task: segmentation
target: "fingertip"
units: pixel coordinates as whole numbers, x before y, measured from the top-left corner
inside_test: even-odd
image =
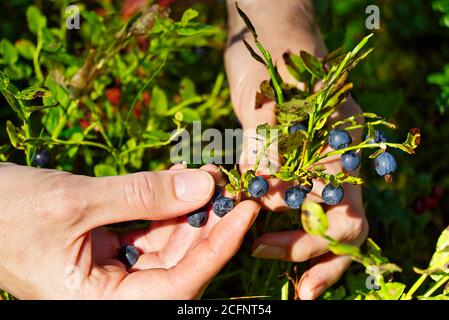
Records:
[[[171,167],[170,168],[169,170],[178,170],[187,169],[187,167],[186,163],[182,162],[182,163],[175,164]]]
[[[351,260],[348,256],[337,256],[330,253],[316,259],[315,264],[307,271],[302,276],[297,289],[298,294],[301,300],[311,300],[316,299],[327,289],[336,282],[343,274],[345,270],[349,267]]]
[[[208,172],[212,177],[216,185],[217,184],[221,184],[222,181],[223,183],[223,177],[219,168],[215,165],[211,164],[208,164],[203,166],[199,169]]]

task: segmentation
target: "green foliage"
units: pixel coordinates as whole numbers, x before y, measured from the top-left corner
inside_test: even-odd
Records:
[[[46,147],[52,156],[54,166],[58,169],[82,172],[99,176],[125,173],[148,168],[147,150],[160,148],[170,143],[195,120],[204,119],[203,124],[208,125],[230,112],[228,88],[223,87],[223,74],[218,74],[212,87],[198,92],[192,79],[184,76],[179,79],[179,86],[174,85],[173,76],[167,66],[173,65],[181,53],[189,53],[212,42],[219,43],[223,38],[221,29],[198,21],[198,12],[193,9],[186,10],[178,22],[170,18],[167,10],[156,5],[144,7],[126,22],[117,14],[109,16],[100,15],[81,6],[81,14],[84,20],[79,32],[65,29],[65,19],[59,19],[62,25],[57,28],[49,27],[50,22],[37,6],[29,6],[26,11],[28,27],[34,41],[19,39],[14,46],[7,38],[0,42],[0,66],[4,67],[0,75],[0,90],[20,122],[8,122],[7,129],[11,144],[15,149],[24,151],[27,164],[31,164],[32,156],[38,148]],[[9,149],[2,149],[2,160],[14,156]],[[74,43],[65,41],[75,33],[81,38]],[[26,80],[28,87],[23,87],[23,83],[13,84],[14,80]],[[167,162],[160,158],[159,165],[166,166]],[[219,113],[211,111],[215,108],[223,109]]]

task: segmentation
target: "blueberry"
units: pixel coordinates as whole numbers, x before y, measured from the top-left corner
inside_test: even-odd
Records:
[[[382,131],[378,130],[375,130],[374,133],[374,138],[372,139],[370,139],[369,134],[367,135],[365,140],[369,140],[369,143],[377,143],[386,142],[387,140],[386,136],[384,135]]]
[[[44,167],[48,164],[49,160],[49,156],[47,150],[45,149],[39,149],[35,154],[32,160],[32,165],[36,167]]]
[[[138,250],[135,246],[131,245],[127,245],[120,248],[119,253],[119,259],[125,264],[127,268],[130,268],[135,265],[140,255],[139,251]]]
[[[205,208],[202,208],[197,211],[192,213],[187,216],[188,223],[192,226],[198,228],[206,224],[208,216],[207,212]]]
[[[342,153],[341,159],[340,161],[344,169],[348,171],[352,171],[358,168],[360,164],[361,160],[360,157],[357,152],[353,151],[348,151],[343,154]]]
[[[213,204],[215,201],[223,196],[223,189],[220,185],[216,185],[215,188],[214,193],[210,201]]]
[[[352,143],[352,139],[351,137],[346,130],[340,129],[334,129],[329,132],[329,135],[328,142],[332,149],[337,150],[342,149],[347,147]]]
[[[257,176],[250,181],[248,186],[248,190],[252,197],[257,198],[259,198],[263,196],[267,193],[269,187],[268,184],[267,180],[260,176]]]
[[[394,158],[391,154],[387,152],[384,152],[380,154],[375,158],[374,163],[375,169],[378,175],[383,176],[389,175],[393,173],[397,168],[397,164]]]
[[[306,184],[304,184],[300,186],[301,190],[307,194],[311,192],[313,188],[313,184],[312,180],[308,179]]]
[[[344,196],[344,192],[343,188],[339,187],[336,187],[332,184],[328,184],[323,190],[322,194],[322,198],[325,204],[330,205],[334,205],[338,204],[342,200]]]
[[[234,208],[234,204],[233,200],[227,197],[219,197],[213,204],[212,209],[215,214],[219,217],[223,217],[230,211]]]
[[[297,123],[293,125],[288,128],[288,133],[291,134],[292,134],[299,131],[307,131],[307,129],[304,125],[300,123]]]
[[[284,195],[284,201],[287,206],[292,209],[299,209],[304,201],[306,194],[300,187],[294,186],[286,190],[285,194]]]

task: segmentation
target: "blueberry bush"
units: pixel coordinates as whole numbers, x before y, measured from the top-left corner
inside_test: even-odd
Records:
[[[331,252],[350,256],[355,262],[339,282],[322,295],[321,299],[448,299],[449,226],[449,176],[445,168],[449,159],[443,149],[449,138],[446,113],[448,76],[442,69],[449,59],[447,19],[448,1],[400,0],[394,2],[374,1],[381,11],[381,29],[367,37],[365,3],[357,0],[339,1],[315,0],[316,13],[330,54],[323,60],[304,52],[285,55],[285,60],[295,78],[308,84],[304,91],[294,90],[283,83],[269,54],[262,44],[248,52],[266,66],[270,81],[261,86],[261,92],[277,104],[279,126],[260,126],[259,130],[268,133],[277,128],[283,164],[274,176],[292,184],[285,194],[285,202],[292,210],[282,215],[264,212],[256,222],[239,252],[208,287],[203,298],[255,298],[294,299],[293,289],[307,265],[257,259],[250,257],[250,245],[255,238],[268,231],[304,228],[307,232],[328,238]],[[173,141],[196,120],[201,120],[203,128],[235,128],[238,124],[231,108],[222,59],[226,38],[224,1],[177,1],[148,1],[136,11],[125,1],[91,1],[79,5],[82,28],[69,31],[65,25],[67,0],[57,0],[47,3],[16,0],[0,3],[0,104],[0,160],[97,176],[124,174],[141,170],[158,170],[170,167],[169,148]],[[344,196],[341,187],[343,183],[363,184],[365,206],[370,226],[370,236],[361,249],[335,241],[326,235],[328,221],[321,206],[304,200],[317,177],[328,183],[321,197],[329,205],[338,203]],[[224,216],[242,193],[255,198],[263,197],[268,188],[265,178],[256,175],[257,167],[246,174],[226,166],[221,169],[230,181],[223,190],[218,186],[211,204],[215,215]],[[326,120],[342,103],[350,92],[363,108],[364,113],[333,124]],[[316,162],[334,154],[341,154],[344,172],[330,176]],[[192,227],[202,227],[209,213],[202,209],[187,216]],[[140,254],[133,246],[122,248],[123,260],[132,265]],[[346,133],[362,127],[367,134],[362,144],[353,143]],[[334,150],[323,154],[322,147],[328,143]],[[361,177],[350,174],[360,167]],[[1,299],[14,299],[4,291]],[[374,41],[375,51],[365,48]],[[323,84],[316,92],[312,91],[318,82]],[[368,276],[374,286],[366,286]],[[258,33],[248,24],[256,39]]]

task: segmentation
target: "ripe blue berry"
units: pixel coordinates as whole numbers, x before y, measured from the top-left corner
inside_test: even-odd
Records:
[[[377,143],[386,142],[387,140],[386,136],[384,135],[382,131],[378,130],[375,130],[374,133],[374,138],[372,139],[370,139],[369,134],[367,135],[365,140],[369,140],[369,143]]]
[[[309,179],[308,181],[307,179],[307,184],[304,184],[300,186],[300,189],[307,194],[311,192],[313,188],[313,181]]]
[[[378,175],[383,176],[389,175],[393,173],[397,168],[397,164],[394,158],[391,154],[387,152],[384,152],[380,154],[375,158],[374,163],[375,169]]]
[[[348,151],[341,155],[341,163],[344,169],[348,171],[352,171],[358,168],[360,164],[361,160],[359,154],[354,151]]]
[[[119,253],[119,259],[124,263],[127,268],[130,268],[135,265],[140,255],[139,251],[138,250],[135,246],[131,245],[127,245],[120,248]]]
[[[215,188],[214,193],[210,201],[213,204],[215,201],[223,196],[223,189],[220,185],[216,185]]]
[[[207,212],[205,208],[202,208],[197,211],[192,213],[187,216],[187,220],[190,225],[194,227],[198,228],[202,226],[207,223],[208,216]]]
[[[285,194],[284,195],[284,201],[287,206],[292,209],[299,209],[304,201],[305,197],[306,197],[306,193],[300,189],[300,187],[293,186],[286,190]]]
[[[288,133],[291,134],[292,134],[299,131],[307,131],[307,129],[304,125],[300,123],[297,123],[293,125],[288,128]]]
[[[213,204],[212,209],[215,214],[219,217],[223,217],[230,211],[234,208],[234,204],[233,200],[227,197],[219,197]]]
[[[47,150],[45,149],[39,149],[35,154],[32,161],[32,165],[36,167],[44,167],[48,164],[49,160],[49,156]]]
[[[267,193],[269,187],[268,184],[267,180],[260,176],[257,176],[250,181],[248,186],[248,190],[252,197],[257,198],[259,198],[263,196]]]
[[[351,137],[346,130],[340,129],[334,129],[329,132],[328,142],[331,148],[335,150],[337,150],[342,149],[347,147],[352,143],[352,139]]]
[[[338,204],[342,200],[344,196],[344,192],[343,188],[339,187],[335,187],[333,184],[329,184],[323,189],[322,196],[323,202],[328,205],[334,205]]]

